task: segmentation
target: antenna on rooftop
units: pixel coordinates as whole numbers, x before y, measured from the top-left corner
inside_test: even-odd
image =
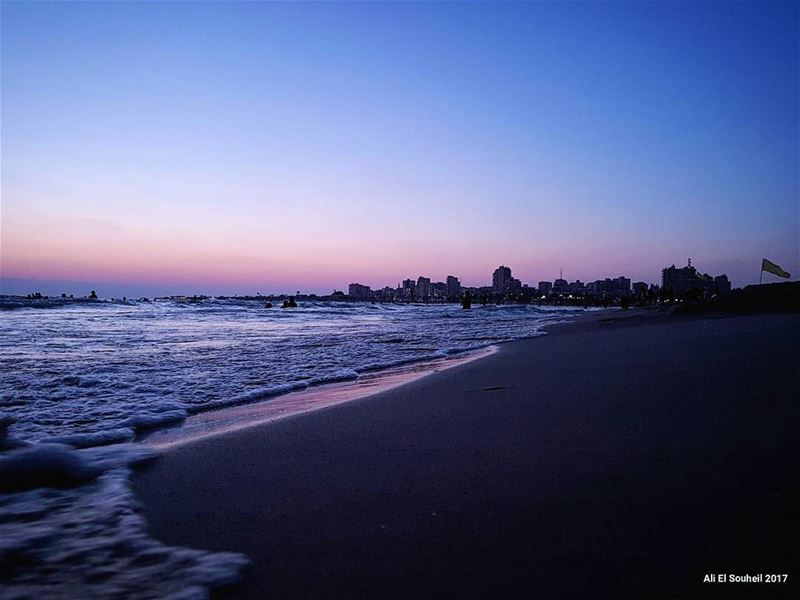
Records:
[[[563,268],[560,268],[560,279],[563,279]]]
[[[693,266],[691,264],[691,258],[688,258],[688,265],[689,267]]]

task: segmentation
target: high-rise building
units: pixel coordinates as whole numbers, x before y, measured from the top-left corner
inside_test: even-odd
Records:
[[[554,281],[552,291],[556,294],[563,294],[569,292],[569,285],[567,281],[563,278],[559,278]]]
[[[460,297],[461,293],[461,285],[459,280],[456,276],[448,275],[446,279],[447,291],[447,296],[449,300],[454,300]]]
[[[687,266],[682,268],[677,268],[673,265],[662,270],[662,290],[668,297],[679,298],[685,297],[690,298],[699,295],[707,296],[716,293],[726,293],[730,291],[731,286],[726,274],[713,277],[708,274],[700,274],[691,263],[691,259],[689,259]]]
[[[415,280],[407,279],[402,281],[401,295],[404,300],[409,301],[413,300],[415,297],[415,291],[416,285],[414,281]]]
[[[579,280],[577,280],[569,284],[569,294],[583,294],[585,290],[585,284]]]
[[[615,295],[626,296],[630,294],[631,288],[631,279],[621,276],[612,280],[612,290]]]
[[[503,265],[501,265],[494,271],[492,279],[492,291],[496,293],[505,293],[510,291],[512,277],[510,268]]]
[[[687,266],[682,268],[676,268],[674,264],[670,267],[662,270],[662,288],[670,291],[675,296],[682,296],[691,289],[695,289],[700,287],[700,279],[696,270],[691,264],[690,259]]]
[[[417,281],[416,288],[416,296],[417,300],[424,302],[430,301],[431,297],[431,282],[430,278],[420,276]]]
[[[442,282],[436,282],[431,284],[431,298],[433,301],[442,302],[446,301],[448,297],[448,287],[446,283]]]
[[[540,281],[538,284],[538,291],[540,295],[544,296],[548,296],[552,293],[553,285],[550,281]]]

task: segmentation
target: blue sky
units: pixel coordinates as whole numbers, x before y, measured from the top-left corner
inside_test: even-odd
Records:
[[[561,267],[569,280],[622,275],[657,283],[661,267],[691,259],[703,272],[728,272],[737,286],[756,281],[762,255],[797,275],[800,264],[799,8],[797,3],[305,3],[2,3],[2,278],[4,293],[89,281],[113,294],[182,292],[329,291],[356,280],[382,286],[419,273],[439,279],[452,272],[469,284],[486,284],[493,268],[503,262],[527,283],[554,278]]]

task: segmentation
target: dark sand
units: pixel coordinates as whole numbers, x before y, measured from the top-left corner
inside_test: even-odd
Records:
[[[135,478],[134,485],[154,535],[165,542],[213,550],[239,551],[251,556],[254,565],[240,585],[221,592],[220,597],[275,598],[557,598],[778,597],[798,586],[701,584],[704,573],[790,573],[790,582],[800,576],[798,553],[798,471],[800,314],[674,319],[648,314],[606,321],[596,319],[553,329],[549,336],[503,345],[498,353],[365,399],[189,444],[170,451]]]

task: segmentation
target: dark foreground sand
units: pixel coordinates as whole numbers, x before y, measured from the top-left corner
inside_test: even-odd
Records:
[[[200,548],[245,552],[254,564],[240,585],[220,593],[221,597],[278,598],[434,598],[779,597],[798,586],[702,584],[704,573],[790,573],[790,583],[798,578],[798,438],[800,418],[800,314],[712,318],[633,318],[563,326],[545,337],[504,345],[499,353],[366,399],[172,449],[134,480],[153,534],[165,542]]]

